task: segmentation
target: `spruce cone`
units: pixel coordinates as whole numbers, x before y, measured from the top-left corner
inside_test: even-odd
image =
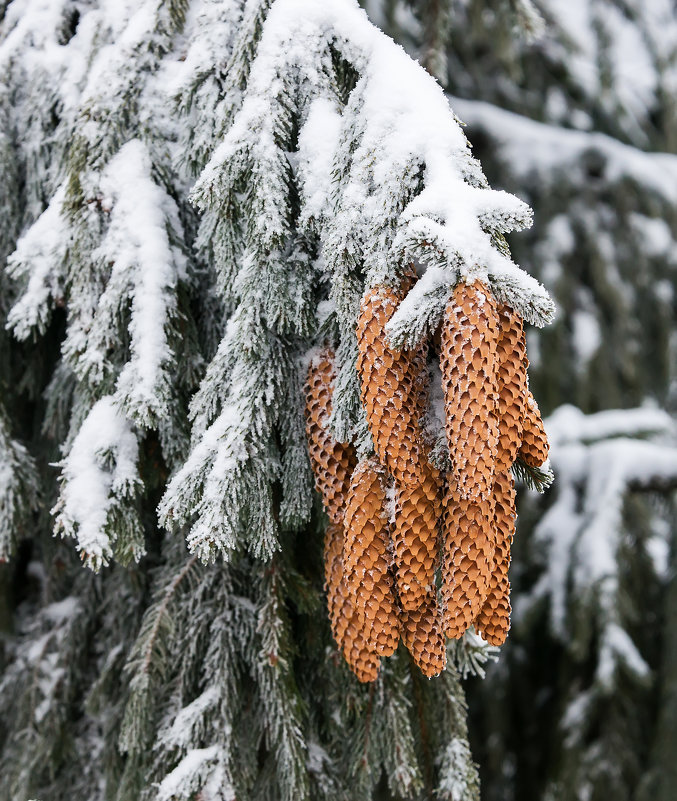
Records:
[[[444,547],[442,571],[442,596],[444,631],[449,638],[459,638],[474,621],[484,605],[489,589],[494,563],[493,524],[493,511],[490,499],[475,501],[464,499],[453,486],[448,486],[444,498]]]
[[[434,577],[438,546],[438,524],[441,514],[441,483],[439,473],[434,467],[424,465],[422,484],[413,485],[403,484],[396,487],[396,512],[392,535],[395,554],[395,570],[397,589],[401,607],[406,611],[416,610],[425,602],[434,586]]]
[[[498,368],[497,372],[498,396],[498,445],[496,467],[497,472],[508,470],[516,459],[521,443],[526,400],[528,390],[526,369],[528,364],[522,318],[504,303],[499,309],[500,331],[497,348]]]
[[[530,391],[527,396],[523,428],[523,437],[519,455],[528,466],[534,468],[540,467],[548,459],[549,445],[539,408]]]
[[[454,478],[462,497],[475,500],[488,499],[492,492],[498,441],[496,372],[497,368],[498,317],[496,303],[488,289],[478,280],[471,285],[462,282],[455,288],[453,297],[446,308],[441,337],[441,358],[442,380],[446,405],[446,431]]]
[[[425,382],[427,378],[426,360],[427,346],[422,344],[418,349],[398,351],[388,346],[384,329],[397,307],[405,288],[404,284],[399,294],[384,286],[370,290],[362,302],[357,327],[357,333],[359,352],[357,366],[361,381],[361,396],[377,457],[399,483],[416,483],[421,480],[421,465],[424,460],[422,449],[421,411],[425,400]]]
[[[488,595],[483,607],[475,623],[475,627],[489,644],[499,646],[505,642],[510,626],[510,585],[508,575],[511,556],[511,547],[515,531],[516,519],[514,479],[509,471],[497,473],[494,492],[495,566],[491,578]]]
[[[366,640],[364,627],[358,624],[356,615],[353,613],[347,620],[346,628],[344,636],[343,652],[347,663],[360,682],[364,683],[375,681],[378,676],[380,665],[380,658]]]
[[[329,612],[334,639],[341,650],[350,668],[361,682],[374,681],[377,677],[380,665],[380,659],[366,641],[364,627],[359,625],[356,613],[347,592],[343,566],[344,533],[343,526],[330,523],[325,536],[325,582]]]
[[[350,483],[350,477],[356,462],[353,445],[338,443],[328,429],[335,376],[334,355],[330,348],[326,348],[310,362],[305,390],[306,402],[306,429],[311,463],[315,478],[316,487],[322,497],[324,507],[331,521],[336,524],[340,524],[344,515],[347,493]]]
[[[354,610],[353,621],[357,627],[363,631],[367,646],[381,656],[387,656],[393,653],[399,640],[399,619],[390,568],[388,521],[385,505],[386,499],[382,470],[374,458],[359,463],[352,477],[345,517],[345,539],[343,560],[348,594]]]
[[[446,643],[442,628],[441,614],[436,599],[436,593],[433,589],[419,609],[404,614],[402,620],[402,638],[407,648],[410,652],[416,664],[426,677],[431,678],[442,672],[446,665]]]
[[[327,595],[327,602],[333,637],[339,646],[343,648],[343,640],[347,623],[346,607],[347,595],[344,577],[343,562],[344,534],[342,525],[329,522],[325,536],[324,560],[325,566],[325,588]]]

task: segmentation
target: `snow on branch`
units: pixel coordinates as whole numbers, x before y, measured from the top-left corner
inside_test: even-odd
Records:
[[[24,292],[8,314],[7,326],[19,340],[26,340],[34,330],[41,334],[45,332],[51,312],[50,302],[62,295],[63,288],[64,266],[68,245],[67,227],[62,215],[62,208],[65,197],[65,184],[61,184],[46,209],[20,239],[14,252],[8,259],[7,274],[14,280],[24,280],[26,284]]]
[[[255,184],[265,174],[267,187],[257,219],[267,220],[261,235],[270,248],[281,242],[290,230],[284,211],[291,165],[276,146],[281,132],[290,124],[292,96],[289,75],[302,86],[296,114],[314,129],[330,131],[314,172],[312,159],[304,158],[303,143],[315,147],[316,137],[301,137],[301,192],[307,203],[306,218],[322,217],[321,234],[329,264],[347,237],[354,241],[374,284],[391,271],[393,262],[442,260],[448,271],[437,279],[450,288],[462,277],[487,279],[498,294],[537,325],[550,321],[554,305],[538,282],[515,266],[504,248],[496,247],[494,236],[531,225],[531,210],[510,194],[490,190],[440,87],[393,42],[370,24],[356,3],[332,0],[319,4],[305,0],[277,0],[268,15],[241,109],[223,143],[217,148],[193,190],[194,199],[202,209],[223,201],[246,173]],[[346,107],[339,111],[332,75],[330,44],[360,75]],[[342,177],[337,190],[326,180],[329,160],[335,175]],[[333,102],[336,109],[311,106],[320,97]]]
[[[116,400],[132,419],[141,426],[150,426],[166,416],[171,393],[171,368],[174,358],[170,344],[171,330],[176,314],[176,282],[186,279],[186,257],[175,242],[182,228],[176,203],[152,178],[150,158],[146,146],[138,140],[132,140],[124,145],[103,171],[98,184],[98,201],[107,216],[107,230],[91,257],[110,273],[106,286],[100,294],[92,320],[85,318],[71,327],[64,351],[71,355],[80,375],[91,375],[96,383],[115,367],[107,362],[108,356],[125,332],[121,330],[131,305],[131,314],[128,325],[130,357],[118,376]]]
[[[169,78],[168,94],[177,100],[179,109],[191,122],[185,127],[177,160],[188,167],[192,175],[204,166],[214,147],[217,137],[221,137],[232,114],[233,95],[224,89],[223,54],[231,52],[241,21],[243,0],[222,0],[218,2],[199,5],[199,12],[188,24],[189,36],[184,59],[179,65],[173,65],[173,70],[165,79]]]
[[[270,435],[270,413],[258,405],[258,384],[268,381],[261,373],[269,364],[259,364],[257,370],[241,363],[235,367],[229,391],[219,414],[211,425],[202,433],[186,461],[171,481],[158,509],[160,523],[167,527],[192,523],[187,539],[190,550],[197,553],[204,562],[213,561],[218,552],[227,557],[241,545],[241,538],[249,539],[254,553],[268,558],[277,547],[276,529],[270,483],[278,472],[278,466],[266,451],[267,439]],[[268,406],[277,394],[269,384]]]
[[[204,748],[189,750],[176,767],[159,783],[156,796],[156,801],[176,801],[181,798],[189,801],[198,795],[202,798],[209,799],[221,798],[225,801],[235,801],[235,792],[232,786],[224,785],[225,774],[219,763],[220,755],[219,746],[214,745]]]
[[[101,169],[129,137],[121,123],[120,110],[130,120],[142,118],[147,110],[141,105],[141,96],[149,75],[157,71],[162,56],[171,46],[172,36],[184,25],[186,6],[185,0],[139,0],[139,2],[103,4],[97,21],[110,37],[97,50],[87,71],[79,99],[73,149],[80,154],[87,154],[88,163]],[[162,105],[152,98],[150,107],[153,115],[164,116],[170,105],[166,96]]]
[[[580,409],[572,405],[565,405],[559,407],[548,419],[548,434],[560,445],[577,442],[592,443],[602,440],[621,437],[668,437],[675,432],[675,424],[673,418],[664,410],[649,406],[624,410],[609,410],[586,416]]]
[[[675,423],[668,414],[656,408],[606,411],[587,416],[573,406],[562,406],[545,422],[551,444],[551,460],[558,477],[556,499],[541,519],[534,533],[534,544],[545,560],[544,572],[529,596],[517,606],[518,617],[540,599],[549,599],[551,628],[556,636],[566,639],[572,607],[583,604],[600,628],[598,679],[601,686],[609,687],[619,664],[640,678],[647,673],[643,659],[621,626],[619,596],[619,551],[624,537],[623,512],[625,500],[630,491],[668,491],[677,487],[677,456]]]
[[[56,515],[55,532],[63,537],[73,537],[77,542],[77,547],[85,564],[96,571],[109,562],[115,547],[117,559],[133,558],[137,560],[144,554],[143,532],[134,508],[135,496],[141,485],[137,470],[138,442],[130,423],[116,407],[112,397],[106,396],[94,405],[80,428],[69,453],[61,463],[61,490],[58,502],[51,513]]]
[[[586,172],[589,162],[588,157],[592,152],[599,157],[600,183],[613,184],[625,180],[631,181],[644,191],[651,192],[673,207],[677,202],[677,156],[670,153],[645,152],[602,133],[575,130],[535,121],[485,102],[451,98],[453,105],[465,122],[472,127],[489,133],[492,141],[500,145],[501,158],[514,176],[522,181],[531,178],[544,192],[559,181],[562,173],[566,172],[568,182],[583,185],[589,180]]]
[[[134,419],[145,425],[164,415],[169,393],[168,370],[172,357],[168,341],[167,329],[176,311],[176,298],[174,290],[178,281],[186,278],[186,259],[180,248],[172,242],[172,233],[180,231],[181,225],[176,204],[150,177],[150,158],[141,142],[133,139],[121,149],[106,169],[101,184],[105,197],[110,196],[112,207],[109,228],[96,254],[104,261],[113,261],[111,284],[118,275],[128,274],[133,287],[132,314],[129,329],[131,337],[131,358],[120,374],[117,385],[119,401]]]

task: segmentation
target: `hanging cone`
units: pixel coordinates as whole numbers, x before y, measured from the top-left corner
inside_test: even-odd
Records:
[[[325,348],[311,362],[305,387],[306,407],[305,411],[306,423],[306,431],[312,468],[315,476],[316,487],[322,497],[324,507],[331,521],[336,524],[341,523],[344,515],[346,498],[352,472],[356,463],[354,448],[350,445],[339,443],[333,437],[329,429],[333,388],[335,377],[334,355],[330,348]]]
[[[421,480],[421,466],[423,462],[421,418],[426,396],[427,369],[426,364],[427,344],[416,349],[396,351],[387,344],[385,327],[398,306],[410,280],[408,277],[398,293],[382,285],[369,291],[362,302],[357,327],[359,353],[357,367],[361,382],[361,396],[376,453],[380,461],[399,483],[415,483]]]
[[[452,464],[453,477],[462,497],[476,500],[489,498],[492,491],[498,440],[496,372],[497,368],[498,314],[495,300],[487,288],[478,280],[471,285],[461,283],[455,288],[453,297],[446,307],[441,336],[441,368],[446,410],[446,433]]]
[[[516,460],[522,439],[522,431],[528,387],[526,370],[528,363],[526,355],[526,346],[522,318],[508,306],[504,304],[499,307],[500,332],[497,345],[498,425],[498,445],[496,467],[497,472],[508,470]]]
[[[348,595],[343,566],[343,557],[344,539],[343,526],[330,523],[325,536],[325,585],[330,619],[334,638],[338,646],[343,652],[348,665],[361,682],[374,681],[377,677],[380,665],[380,658],[366,642],[364,627],[359,624],[353,605]]]
[[[329,615],[333,636],[339,647],[343,647],[343,638],[347,624],[345,607],[347,598],[343,567],[343,557],[344,539],[343,526],[329,522],[325,536],[324,560],[325,568],[325,588]]]
[[[495,500],[494,508],[495,546],[494,560],[495,566],[492,574],[487,598],[475,623],[475,628],[490,645],[500,646],[505,642],[510,626],[510,585],[508,575],[511,556],[511,547],[515,530],[516,520],[514,480],[510,471],[496,473],[494,496]]]
[[[442,588],[443,622],[446,635],[451,638],[459,638],[474,621],[484,605],[490,585],[494,559],[493,532],[493,510],[490,500],[473,501],[465,499],[452,487],[448,487],[444,497],[443,531],[444,541],[442,572]]]
[[[386,499],[383,470],[374,458],[359,463],[353,475],[349,492],[345,518],[345,536],[343,560],[347,592],[354,609],[353,621],[357,627],[363,631],[367,646],[381,656],[392,655],[399,641],[399,619],[390,568],[388,521],[385,505]]]
[[[352,614],[347,620],[343,641],[343,653],[347,663],[360,682],[364,683],[375,681],[378,676],[380,665],[380,658],[366,641],[364,627],[358,623],[356,615]]]
[[[446,668],[446,643],[442,628],[441,614],[436,599],[436,593],[433,589],[419,609],[402,614],[402,638],[405,645],[411,654],[416,664],[426,677],[431,678],[438,675]]]
[[[438,548],[438,522],[441,516],[441,483],[439,471],[430,466],[424,466],[422,483],[413,485],[396,485],[395,519],[392,528],[392,536],[395,555],[395,576],[400,605],[404,611],[416,610],[425,602],[434,587],[434,577]]]
[[[527,396],[523,428],[523,438],[518,454],[529,467],[536,468],[540,467],[548,459],[549,445],[539,408],[530,391]]]

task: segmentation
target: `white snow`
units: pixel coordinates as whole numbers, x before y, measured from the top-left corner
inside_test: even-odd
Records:
[[[675,423],[670,415],[663,410],[652,406],[623,410],[608,410],[591,415],[586,415],[574,405],[562,405],[547,419],[547,431],[554,450],[564,444],[580,442],[586,443],[616,437],[628,437],[652,434],[666,439],[675,431]]]
[[[65,195],[65,184],[61,184],[44,212],[19,240],[15,251],[8,259],[7,274],[13,278],[27,277],[27,287],[8,314],[7,325],[18,339],[26,339],[36,327],[42,334],[46,327],[50,311],[49,300],[59,296],[68,241],[64,235],[65,225],[61,213]]]
[[[324,213],[330,213],[329,203],[333,182],[334,155],[338,147],[341,118],[335,103],[326,98],[319,97],[315,99],[311,105],[305,124],[300,132],[298,147],[299,171],[302,182],[303,200],[303,221],[307,224],[312,219],[320,219]]]
[[[63,536],[74,536],[83,559],[95,570],[108,563],[112,554],[114,535],[108,528],[108,513],[112,506],[114,496],[124,495],[139,482],[137,470],[138,446],[136,437],[129,422],[115,405],[112,397],[106,396],[93,406],[83,423],[68,454],[62,463],[62,486],[59,502],[53,511],[56,515],[56,528]]]
[[[197,736],[204,717],[218,702],[220,696],[217,687],[210,687],[190,703],[179,711],[168,729],[161,734],[160,739],[164,745],[179,748],[186,748],[191,742],[195,742]]]
[[[653,218],[634,212],[630,217],[631,223],[642,237],[642,249],[649,256],[662,258],[674,264],[676,260],[675,253],[677,249],[675,241],[675,234],[666,220],[659,218]]]
[[[244,103],[223,143],[216,150],[192,192],[197,203],[205,207],[219,191],[223,177],[240,159],[253,157],[253,164],[283,184],[275,149],[276,99],[285,89],[280,76],[298,69],[319,97],[332,95],[318,68],[327,57],[326,42],[331,41],[362,75],[343,115],[341,134],[336,148],[337,119],[328,102],[306,109],[310,130],[303,140],[301,176],[310,205],[307,216],[314,216],[325,203],[327,170],[333,148],[335,169],[349,154],[350,161],[335,199],[336,209],[325,214],[322,239],[325,244],[348,237],[363,243],[378,240],[363,252],[374,284],[399,254],[427,248],[434,259],[443,256],[450,269],[442,280],[454,284],[459,274],[477,276],[492,282],[492,288],[525,309],[528,317],[542,323],[552,315],[552,305],[543,288],[492,245],[490,231],[516,230],[531,225],[531,213],[525,203],[506,193],[489,190],[439,85],[424,71],[414,67],[405,52],[370,24],[355,1],[329,0],[320,4],[306,0],[277,0],[270,11],[252,70]],[[424,189],[401,211],[399,227],[392,243],[383,229],[384,209],[401,191],[401,178],[418,164],[424,171]],[[271,243],[285,234],[285,221],[280,215],[275,191],[261,197],[266,224],[261,233]],[[313,162],[308,158],[308,139],[316,132],[325,136],[319,151],[312,150]],[[477,186],[465,179],[471,174]],[[356,144],[347,150],[349,139]]]
[[[159,784],[157,788],[157,801],[174,801],[193,798],[206,781],[210,772],[214,770],[219,754],[219,746],[213,745],[206,748],[194,749],[189,750],[179,763]],[[224,794],[226,798],[230,797]]]
[[[650,668],[639,652],[629,635],[623,628],[614,622],[610,622],[605,627],[603,631],[596,674],[596,681],[600,683],[603,689],[612,690],[614,686],[614,679],[617,668],[621,665],[638,679],[645,680],[650,674]]]
[[[132,312],[129,330],[131,337],[131,358],[124,367],[118,379],[118,395],[142,423],[148,414],[162,416],[167,398],[168,366],[172,356],[167,339],[167,328],[176,303],[174,289],[178,280],[185,279],[186,258],[178,248],[170,245],[170,229],[181,230],[176,204],[150,177],[151,162],[146,147],[137,139],[125,144],[107,166],[101,178],[102,204],[110,209],[108,229],[99,246],[93,253],[94,258],[111,265],[111,278],[99,301],[99,309],[103,318],[100,325],[111,324],[125,294],[130,293],[132,297]]]
[[[464,801],[468,792],[468,777],[472,767],[472,758],[467,743],[456,737],[452,737],[441,756],[440,762],[439,781],[435,795],[448,801]]]
[[[579,308],[571,315],[572,327],[572,341],[576,356],[576,370],[582,370],[596,353],[602,341],[601,331],[596,317],[594,313],[583,308]]]
[[[80,611],[81,605],[80,600],[73,596],[69,596],[59,602],[54,602],[48,605],[42,610],[42,614],[54,625],[62,625],[66,622],[71,619]]]
[[[588,94],[594,94],[598,88],[598,79],[596,66],[597,58],[597,45],[595,37],[589,0],[549,0],[547,7],[557,26],[575,46],[572,53],[568,54],[568,66],[576,79]]]
[[[452,98],[451,102],[460,117],[470,126],[487,130],[500,145],[501,157],[509,171],[522,180],[533,174],[537,179],[543,192],[559,175],[564,170],[571,174],[585,169],[585,153],[595,151],[603,157],[603,181],[614,182],[628,177],[644,188],[657,194],[672,205],[677,204],[677,154],[644,152],[604,134],[570,130],[534,121],[485,102]]]

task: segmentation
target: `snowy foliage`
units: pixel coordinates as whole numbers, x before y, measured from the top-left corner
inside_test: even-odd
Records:
[[[358,400],[354,326],[360,295],[376,282],[394,282],[412,260],[428,270],[393,322],[394,342],[407,345],[434,327],[456,281],[478,277],[490,283],[495,294],[539,325],[552,318],[552,303],[541,286],[512,262],[502,234],[531,225],[530,209],[513,196],[490,189],[439,86],[369,22],[358,6],[345,0],[316,4],[298,0],[232,5],[231,14],[213,4],[156,3],[149,0],[138,7],[53,9],[55,14],[79,16],[71,37],[61,46],[74,52],[71,61],[60,52],[61,83],[52,87],[61,107],[59,126],[72,132],[72,144],[56,161],[48,205],[22,235],[7,264],[21,291],[8,314],[8,327],[21,339],[46,333],[55,307],[66,308],[67,333],[61,349],[65,367],[75,374],[77,400],[66,451],[73,446],[95,403],[108,396],[139,435],[148,427],[158,430],[165,463],[177,470],[158,510],[165,526],[188,525],[188,546],[206,561],[243,549],[267,559],[279,548],[279,527],[298,527],[309,519],[312,497],[300,406],[300,357],[318,334],[317,306],[325,300],[334,306],[330,325],[338,326],[340,371],[332,420],[337,436],[370,447]],[[191,404],[192,450],[186,459],[185,399],[201,367],[192,341],[199,327],[187,297],[210,290],[197,284],[212,276],[220,296],[223,336]],[[80,523],[67,496],[80,458],[65,462],[57,527],[70,535]],[[112,554],[110,533],[103,527],[82,536],[93,548],[90,566],[105,564]],[[195,221],[186,199],[189,175],[181,167],[199,168],[209,156],[191,195],[202,213],[193,254],[187,239]],[[6,18],[8,59],[29,33],[24,16]],[[141,556],[138,527],[129,519],[122,558]],[[112,438],[123,429],[114,426],[102,436],[110,449],[126,450]],[[279,514],[275,513],[274,484],[283,486]],[[27,126],[19,103],[16,126]]]
[[[133,556],[136,560],[144,553],[142,530],[136,516],[133,500],[140,482],[137,471],[138,443],[129,423],[114,405],[112,398],[107,397],[97,402],[84,421],[62,466],[62,478],[63,486],[58,504],[53,511],[56,516],[56,533],[75,538],[83,561],[96,571],[110,560],[115,542],[119,539],[118,555],[124,561]]]
[[[664,681],[674,614],[665,593],[674,570],[674,427],[659,407],[674,405],[676,184],[675,19],[668,0],[467,0],[367,0],[367,11],[451,91],[452,99],[369,22],[354,0],[0,0],[0,262],[0,513],[0,718],[0,797],[137,801],[202,798],[346,799],[377,797],[477,801],[480,781],[469,750],[462,677],[488,675],[469,684],[474,703],[486,699],[472,720],[484,769],[485,799],[669,798],[674,748],[648,758],[658,713],[669,745],[676,692]],[[537,327],[550,320],[557,300],[555,324],[529,334],[532,388],[550,417],[558,482],[542,499],[522,501],[512,580],[517,624],[500,656],[472,633],[450,647],[448,672],[432,683],[414,674],[402,652],[391,658],[371,692],[356,686],[330,646],[318,567],[323,523],[314,504],[300,406],[303,369],[311,349],[330,339],[340,361],[332,424],[338,437],[370,449],[355,373],[355,317],[364,291],[380,280],[394,285],[412,260],[421,277],[389,325],[392,343],[410,347],[433,330],[456,281],[479,276]],[[536,209],[537,226],[506,243],[505,235],[531,225],[526,203],[490,187],[453,112],[458,113],[493,184],[515,192]],[[652,794],[651,776],[667,776],[668,794]]]
[[[648,394],[661,406],[666,404],[674,374],[675,342],[672,333],[674,313],[674,253],[677,225],[677,156],[667,153],[644,152],[601,133],[573,131],[539,123],[482,102],[453,100],[456,107],[474,135],[487,137],[489,167],[509,177],[540,210],[540,226],[524,243],[515,239],[515,251],[558,299],[558,316],[551,327],[528,333],[529,353],[537,373],[533,387],[539,401],[562,400],[558,387],[574,388],[562,398],[583,408],[619,408],[643,403]]]
[[[40,460],[59,467],[58,495],[52,500],[56,534],[74,541],[82,561],[96,572],[113,562],[157,564],[145,602],[134,596],[117,567],[83,583],[85,593],[119,591],[127,635],[111,611],[100,618],[110,641],[97,663],[87,712],[91,726],[117,732],[114,747],[97,740],[117,772],[118,798],[258,798],[273,774],[281,800],[339,796],[352,784],[369,795],[383,772],[393,793],[410,798],[433,789],[434,755],[462,748],[464,800],[477,797],[477,776],[467,747],[462,690],[454,675],[438,685],[430,711],[422,692],[411,702],[408,664],[400,657],[384,672],[374,699],[356,691],[344,669],[325,659],[297,675],[296,624],[288,598],[314,617],[310,642],[324,641],[326,623],[315,607],[317,594],[291,566],[295,532],[306,526],[318,543],[301,403],[306,353],[327,338],[335,340],[342,365],[332,417],[336,432],[368,449],[355,372],[355,319],[362,294],[377,281],[396,282],[411,260],[430,270],[435,296],[448,296],[456,281],[479,276],[539,325],[551,317],[552,305],[542,287],[513,263],[502,234],[531,224],[529,207],[511,195],[490,189],[438,84],[370,23],[354,0],[193,0],[126,2],[13,0],[0,22],[0,61],[9,76],[12,98],[0,93],[0,158],[8,171],[0,202],[9,215],[0,243],[7,264],[2,311],[14,349],[55,341],[59,352],[46,351],[50,375],[34,370],[31,403],[45,393]],[[37,486],[28,452],[2,428],[7,469],[3,470],[3,555],[9,555],[34,508]],[[411,342],[432,326],[439,307],[413,295],[399,324]],[[420,765],[418,720],[436,708],[448,710],[429,724],[429,766]],[[489,651],[480,641],[457,652],[462,669],[479,670]],[[319,719],[309,715],[318,683],[334,688]],[[156,506],[163,524],[181,534],[164,540],[153,519]],[[232,566],[200,564],[237,554]],[[455,768],[446,760],[442,793]],[[180,547],[184,534],[193,557]]]
[[[64,734],[64,709],[72,700],[79,659],[79,649],[84,635],[86,620],[85,611],[77,598],[69,596],[60,601],[46,604],[26,626],[21,638],[14,641],[10,646],[11,665],[3,674],[0,684],[1,698],[0,711],[4,719],[13,719],[18,731],[23,731],[23,738],[11,738],[3,753],[0,765],[6,785],[3,791],[7,797],[26,797],[35,772],[41,770],[45,762],[50,762],[54,756],[51,752]],[[44,728],[53,729],[56,734],[53,740],[42,735]]]
[[[513,264],[501,239],[503,233],[531,224],[530,209],[511,195],[490,190],[438,85],[422,71],[413,69],[405,54],[371,25],[357,7],[345,2],[310,3],[299,0],[277,0],[270,12],[248,77],[246,93],[223,142],[218,145],[191,192],[203,214],[198,241],[217,257],[218,284],[225,304],[237,306],[193,404],[194,442],[192,454],[170,484],[159,511],[164,524],[191,524],[188,543],[206,561],[219,552],[228,555],[244,542],[254,554],[268,557],[279,547],[269,484],[293,471],[295,481],[283,486],[282,519],[305,521],[308,513],[308,478],[298,479],[304,461],[299,409],[279,402],[287,387],[297,385],[297,362],[309,335],[316,329],[315,308],[325,298],[333,304],[338,331],[339,377],[334,398],[333,424],[338,437],[368,447],[358,401],[354,324],[362,293],[376,282],[394,283],[411,260],[430,265],[434,293],[445,301],[458,280],[478,277],[489,282],[497,295],[540,324],[550,319],[553,305],[541,286]],[[428,297],[412,296],[399,319],[402,342],[430,316]],[[281,429],[285,447],[280,455],[272,432]],[[432,311],[435,326],[441,312],[439,300]]]

